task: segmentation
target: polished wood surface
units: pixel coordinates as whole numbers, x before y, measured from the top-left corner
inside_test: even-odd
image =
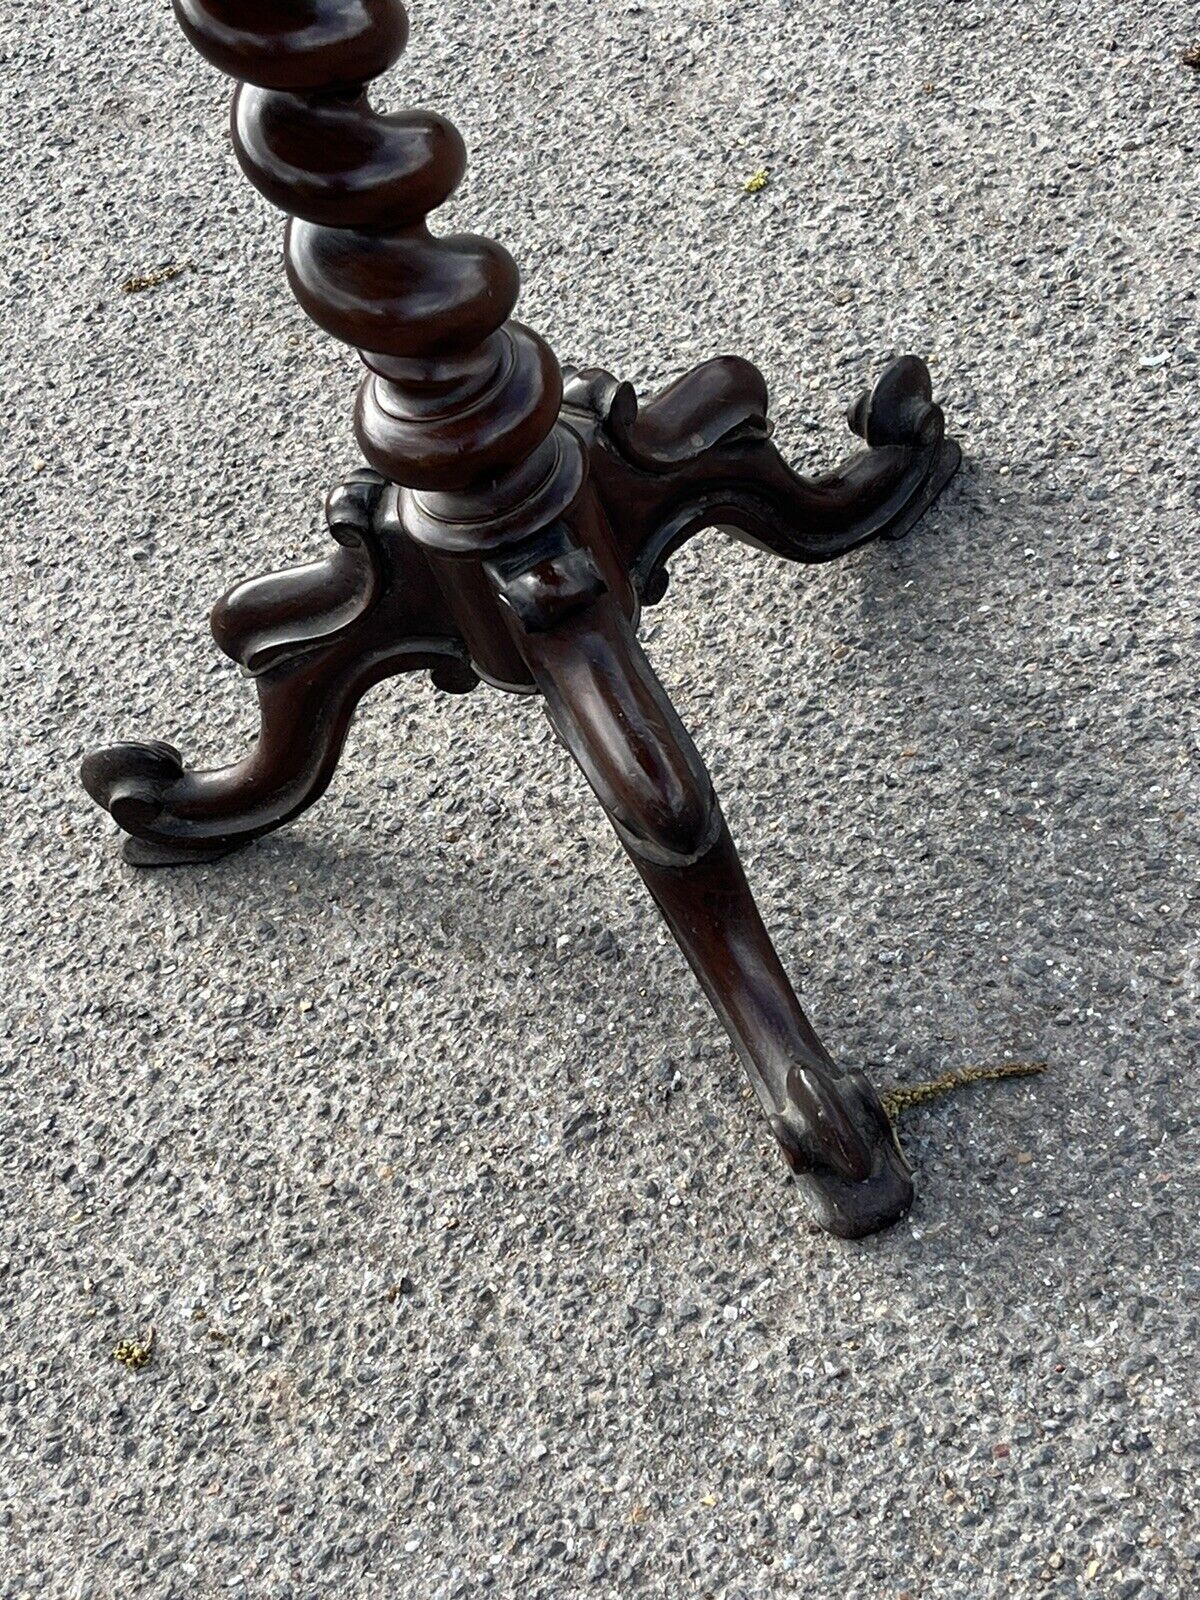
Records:
[[[911,1203],[911,1179],[886,1116],[863,1074],[841,1072],[821,1044],[792,989],[755,905],[709,776],[635,636],[588,554],[564,526],[549,531],[537,553],[493,564],[493,579],[539,685],[550,720],[592,787],[739,1052],[744,1068],[784,1153],[823,1227],[834,1233],[855,1236],[891,1221]]]
[[[929,506],[959,464],[921,361],[902,356],[851,410],[851,425],[866,447],[823,478],[796,475],[772,444],[763,377],[739,357],[711,360],[641,406],[633,389],[600,370],[563,373],[547,344],[513,317],[520,283],[515,263],[501,245],[473,235],[434,236],[425,220],[461,182],[466,154],[456,129],[435,113],[376,111],[366,88],[403,54],[408,22],[397,0],[174,0],[185,33],[214,65],[236,79],[232,142],[243,169],[265,197],[288,214],[285,261],[293,293],[316,324],[359,350],[366,367],[355,422],[367,463],[330,496],[329,529],[337,548],[316,563],[237,585],[212,614],[216,639],[257,683],[261,734],[243,761],[212,772],[189,771],[168,744],[120,744],[86,758],[84,784],[127,833],[127,858],[143,866],[209,861],[293,819],[325,791],[361,695],[386,676],[425,668],[445,691],[466,692],[482,680],[516,693],[540,693],[554,727],[587,778],[730,1035],[781,1148],[823,1227],[850,1238],[893,1222],[911,1204],[911,1180],[878,1097],[863,1073],[834,1064],[805,1015],[760,919],[706,770],[636,640],[639,610],[664,598],[670,557],[693,532],[715,525],[789,560],[823,562],[874,538],[900,538]]]

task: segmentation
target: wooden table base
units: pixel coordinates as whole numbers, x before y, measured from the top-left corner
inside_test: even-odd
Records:
[[[299,816],[328,786],[359,698],[382,678],[422,668],[447,692],[468,692],[482,679],[509,691],[541,694],[555,731],[583,771],[734,1042],[783,1153],[826,1230],[855,1238],[897,1220],[912,1203],[911,1178],[879,1099],[863,1073],[836,1066],[810,1026],[760,919],[706,770],[636,639],[640,609],[663,598],[670,555],[696,530],[717,525],[792,561],[828,561],[873,538],[901,538],[932,502],[959,465],[922,362],[908,355],[893,363],[849,416],[866,447],[829,475],[809,480],[792,472],[771,443],[764,380],[750,363],[729,356],[706,363],[639,408],[633,389],[600,371],[562,373],[546,344],[511,317],[520,280],[502,248],[476,236],[433,237],[424,218],[458,186],[466,157],[455,129],[430,113],[377,114],[362,88],[402,54],[408,25],[398,0],[175,0],[176,15],[199,50],[240,83],[234,102],[234,144],[245,171],[267,197],[290,213],[286,259],[293,289],[313,320],[360,350],[369,371],[358,400],[357,434],[369,464],[328,498],[332,552],[313,564],[241,583],[216,605],[211,624],[219,644],[257,683],[261,734],[242,762],[216,771],[189,771],[169,744],[126,742],[87,757],[82,781],[127,834],[126,859],[146,867],[211,861]]]

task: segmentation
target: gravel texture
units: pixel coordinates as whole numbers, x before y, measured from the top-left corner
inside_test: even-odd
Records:
[[[232,758],[251,734],[253,695],[206,637],[205,611],[227,582],[319,549],[322,491],[350,464],[354,358],[306,324],[281,280],[278,220],[236,174],[223,130],[226,85],[185,47],[162,0],[11,1],[2,9],[6,467],[3,846],[2,1596],[88,1600],[322,1597],[967,1600],[1035,1596],[1178,1600],[1197,1594],[1197,793],[1200,75],[1181,59],[1200,27],[1181,1],[1065,3],[420,0],[410,54],[390,87],[461,122],[474,167],[445,218],[501,236],[527,272],[522,312],[570,359],[603,363],[647,389],[722,349],[755,355],[772,381],[781,441],[808,467],[844,452],[841,408],[895,351],[926,353],[969,466],[909,541],[805,572],[710,535],[688,548],[644,637],[713,770],[779,948],[834,1050],[892,1085],[966,1062],[1044,1055],[1047,1078],[964,1093],[905,1119],[921,1193],[910,1223],[857,1247],[812,1232],[722,1034],[537,706],[484,691],[458,702],[408,679],[371,696],[329,797],[292,829],[214,868],[136,876],[75,780],[81,753],[118,735],[171,737],[193,762]],[[111,1355],[154,1325],[153,1360],[135,1373]],[[169,261],[191,269],[137,295],[122,280]]]

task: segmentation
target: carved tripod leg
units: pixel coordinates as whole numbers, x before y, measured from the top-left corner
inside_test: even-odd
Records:
[[[783,1151],[824,1229],[843,1237],[860,1237],[905,1215],[913,1199],[910,1175],[881,1104],[864,1073],[838,1069],[812,1030],[777,956],[752,897],[707,771],[612,595],[586,552],[561,527],[532,559],[491,566],[493,582],[510,611],[518,643],[545,697],[548,716],[598,796],[630,857],[660,908],[731,1038]]]
[[[256,680],[262,724],[257,741],[241,762],[212,771],[186,771],[175,749],[160,742],[122,744],[90,754],[82,765],[83,784],[128,835],[125,857],[138,866],[165,866],[213,860],[292,820],[321,796],[333,775],[357,702],[372,685],[394,674],[428,667],[441,688],[462,693],[476,684],[460,639],[448,629],[424,560],[404,539],[381,477],[364,469],[329,496],[329,528],[341,547],[323,562],[242,583],[217,605],[212,628],[221,646]]]
[[[598,370],[571,374],[565,388],[565,413],[591,444],[591,478],[612,522],[621,550],[644,604],[656,604],[666,590],[666,561],[694,532],[718,526],[789,560],[814,563],[835,559],[871,539],[901,539],[936,499],[961,462],[961,449],[944,435],[944,416],[933,398],[929,369],[913,355],[895,360],[849,411],[850,426],[869,446],[821,477],[802,477],[782,458],[771,437],[765,379],[749,361],[722,356],[701,365],[640,406],[633,388]]]

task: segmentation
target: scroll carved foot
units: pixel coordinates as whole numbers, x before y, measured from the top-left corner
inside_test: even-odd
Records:
[[[327,506],[329,529],[339,548],[322,561],[240,584],[218,603],[211,622],[217,641],[257,684],[261,726],[257,741],[240,763],[210,771],[187,771],[177,750],[162,742],[124,743],[88,755],[81,775],[88,792],[126,831],[125,859],[142,866],[192,864],[218,858],[295,818],[323,794],[336,767],[357,702],[370,687],[390,675],[427,668],[440,688],[464,693],[478,682],[428,569],[399,527],[395,494],[376,473],[362,470],[333,492]]]
[[[640,647],[630,625],[589,555],[561,525],[537,548],[491,564],[490,573],[520,648],[542,692],[551,722],[593,788],[735,1045],[776,1137],[821,1226],[841,1237],[859,1237],[899,1219],[912,1205],[912,1181],[883,1108],[864,1074],[839,1070],[825,1050],[800,1006],[761,920],[706,770]]]
[[[853,1069],[831,1084],[803,1068],[792,1068],[784,1082],[785,1109],[770,1116],[770,1125],[798,1182],[806,1191],[818,1224],[836,1237],[858,1238],[879,1230],[909,1212],[913,1197],[911,1174],[879,1096],[864,1073]],[[830,1135],[838,1144],[838,1160],[829,1160]],[[813,1124],[831,1133],[820,1140],[813,1140]]]
[[[644,604],[655,604],[666,590],[666,561],[691,535],[705,527],[722,527],[789,560],[819,562],[833,559],[874,538],[901,539],[936,499],[961,462],[960,447],[944,438],[944,416],[933,400],[929,369],[913,355],[893,361],[873,388],[850,408],[849,425],[869,446],[826,475],[807,479],[791,470],[772,442],[765,382],[755,367],[738,357],[721,357],[702,365],[641,406],[632,387],[599,370],[569,373],[564,395],[564,416],[589,444],[593,482],[611,519]]]

